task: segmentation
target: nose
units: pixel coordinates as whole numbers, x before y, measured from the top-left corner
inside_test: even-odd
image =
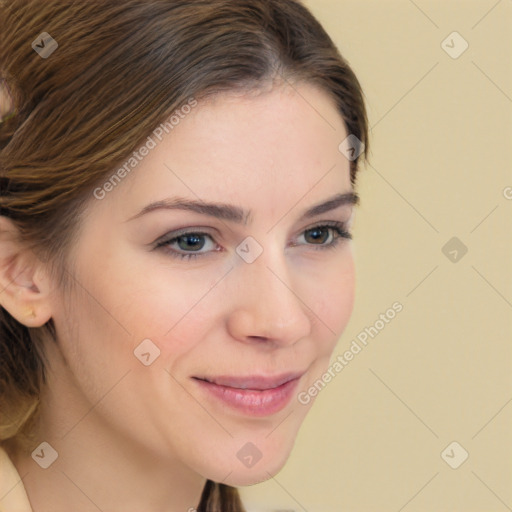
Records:
[[[228,318],[228,329],[234,338],[245,343],[266,342],[281,346],[292,345],[311,333],[311,317],[312,313],[307,304],[307,297],[301,297],[293,283],[298,280],[290,272],[284,255],[278,251],[272,254],[270,250],[266,250],[253,262],[249,264],[240,260],[233,270],[234,277],[237,281],[236,286],[236,292],[232,299],[234,306]]]

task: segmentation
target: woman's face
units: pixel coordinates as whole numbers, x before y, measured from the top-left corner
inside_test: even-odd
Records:
[[[333,102],[322,92],[305,84],[292,88],[277,88],[259,95],[224,95],[198,105],[159,141],[127,176],[100,200],[92,198],[70,259],[76,286],[73,296],[54,295],[52,313],[65,365],[57,352],[49,351],[55,373],[49,380],[54,411],[45,418],[76,415],[77,421],[63,420],[62,435],[72,428],[75,439],[95,439],[100,446],[136,447],[161,462],[176,463],[207,478],[233,485],[248,485],[268,479],[282,468],[292,449],[297,432],[312,403],[302,404],[297,397],[320,378],[328,366],[331,354],[352,313],[354,294],[354,265],[351,241],[324,224],[349,223],[354,206],[349,203],[303,218],[305,212],[351,190],[348,159],[337,149],[348,134]],[[203,212],[161,207],[136,215],[157,200],[172,203],[177,199],[195,204],[220,203],[230,210],[203,207]],[[298,379],[270,391],[294,375]]]

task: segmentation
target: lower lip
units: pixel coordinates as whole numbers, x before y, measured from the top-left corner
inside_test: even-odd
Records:
[[[288,405],[297,387],[300,378],[296,378],[275,388],[260,391],[247,389],[247,390],[235,388],[219,385],[196,379],[196,381],[205,391],[219,399],[224,403],[245,415],[261,417],[268,416],[277,413]]]

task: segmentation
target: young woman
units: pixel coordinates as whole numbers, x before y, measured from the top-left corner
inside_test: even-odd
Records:
[[[296,0],[126,0],[122,2],[3,0],[0,4],[0,118],[0,508],[1,512],[120,511],[244,511],[236,487],[264,481],[283,468],[312,401],[299,400],[327,370],[331,354],[351,315],[354,298],[354,267],[350,229],[358,197],[354,189],[359,162],[368,152],[367,120],[362,91],[355,75],[311,13]]]

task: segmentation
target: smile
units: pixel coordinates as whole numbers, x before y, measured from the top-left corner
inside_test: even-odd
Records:
[[[283,409],[289,404],[292,397],[304,372],[272,377],[253,376],[249,377],[239,377],[193,378],[204,393],[244,415],[260,417],[268,416],[276,413]]]

